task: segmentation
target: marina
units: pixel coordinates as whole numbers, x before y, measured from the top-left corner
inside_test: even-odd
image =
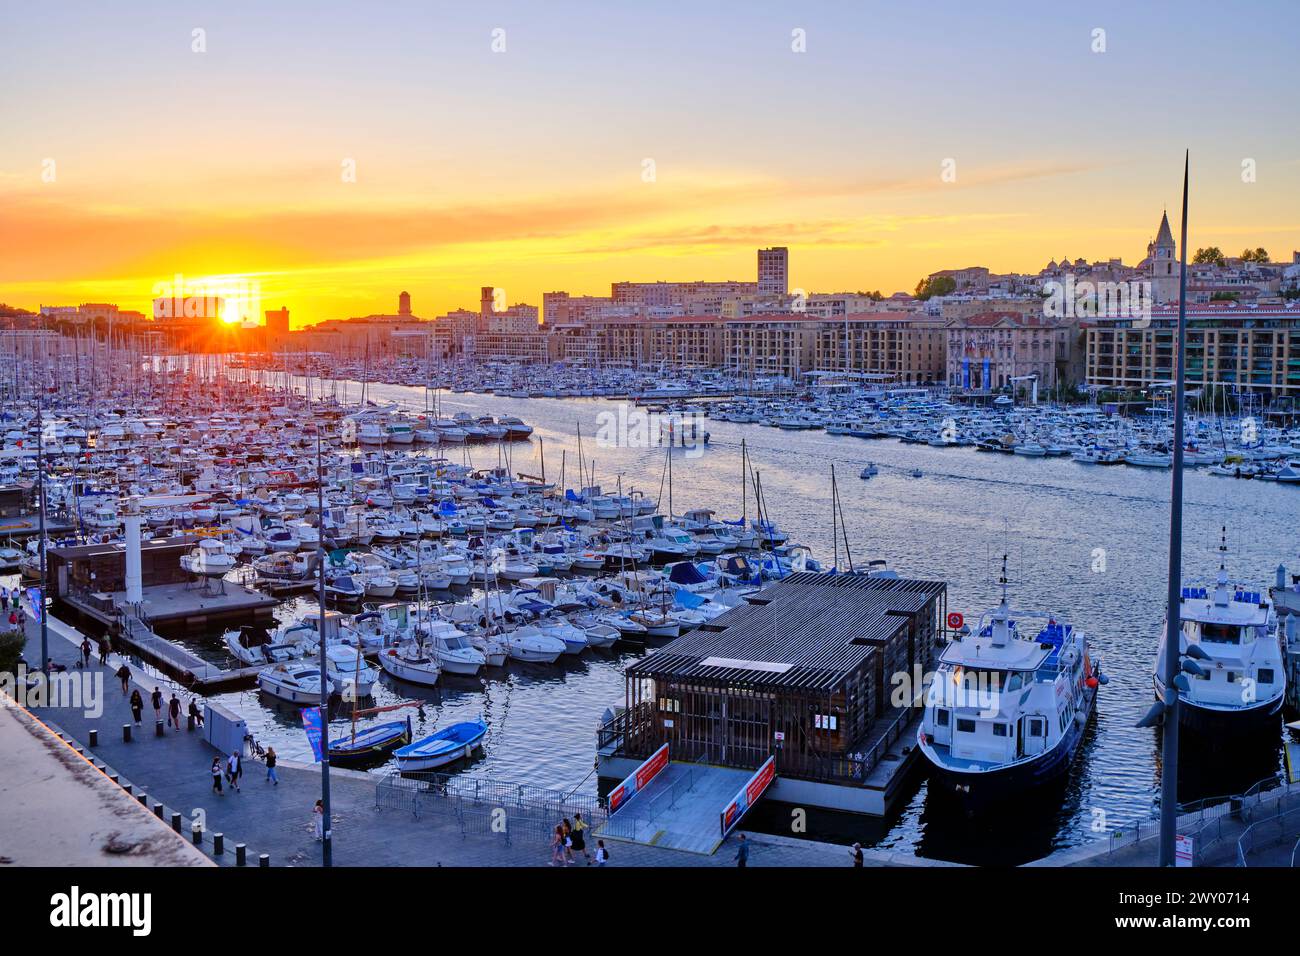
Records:
[[[66,530],[48,551],[52,594],[63,612],[176,681],[241,715],[255,740],[295,759],[309,758],[294,709],[321,692],[282,690],[263,673],[309,660],[317,644],[318,561],[324,531],[329,642],[362,649],[367,659],[366,715],[356,720],[360,768],[378,777],[402,772],[401,750],[366,744],[400,734],[407,749],[453,726],[483,721],[481,743],[412,758],[453,773],[490,774],[604,798],[658,746],[671,742],[674,766],[715,766],[747,775],[772,752],[775,773],[745,825],[781,832],[781,807],[803,806],[818,815],[819,830],[895,852],[961,862],[1027,861],[1092,841],[1085,807],[1104,792],[1109,812],[1125,824],[1148,820],[1157,775],[1150,738],[1131,726],[1151,702],[1133,675],[1151,668],[1152,599],[1127,569],[1144,556],[1107,545],[1132,541],[1163,492],[1159,468],[1098,469],[1067,455],[988,455],[972,444],[865,440],[837,428],[786,429],[710,415],[708,444],[613,445],[594,439],[611,398],[521,398],[342,380],[329,387],[300,378],[260,384],[264,397],[235,435],[220,408],[231,369],[207,359],[161,372],[202,416],[153,417],[129,452],[95,440],[93,454],[51,458],[48,488]],[[948,615],[993,606],[1003,551],[1019,592],[1087,631],[1108,684],[1079,716],[1059,780],[1062,811],[1017,819],[1017,845],[1008,848],[993,814],[988,839],[950,843],[968,809],[943,797],[924,757],[931,738],[922,707],[889,702],[892,675],[928,675],[957,631]],[[809,719],[778,726],[777,710],[726,705],[727,722],[665,714],[661,697],[637,697],[644,681],[673,681],[672,660],[789,660],[793,648],[686,650],[706,637],[717,640],[803,576],[841,585],[815,629],[872,620],[845,595],[929,580],[928,637],[864,636],[860,689],[834,691]],[[1189,515],[1203,538],[1228,532],[1240,578],[1262,593],[1287,555],[1276,534],[1296,508],[1281,480],[1244,502],[1217,474],[1190,473]],[[1279,722],[1245,747],[1192,763],[1179,785],[1189,801],[1287,779],[1286,733]],[[720,784],[701,779],[670,800],[685,835],[714,817]],[[122,535],[128,518],[139,528],[140,594],[130,600]],[[832,467],[862,484],[827,508]],[[331,679],[334,721],[346,721],[346,667]],[[697,680],[676,704],[716,712]],[[245,662],[236,653],[263,641],[281,663]],[[392,423],[424,417],[407,441],[390,442]],[[797,642],[800,613],[783,615],[781,632]],[[817,762],[791,762],[810,733]],[[128,485],[103,481],[126,460]],[[1157,428],[1105,418],[1112,430]],[[1085,528],[1071,518],[1078,508],[1093,519]],[[1068,415],[1040,407],[1022,416]]]

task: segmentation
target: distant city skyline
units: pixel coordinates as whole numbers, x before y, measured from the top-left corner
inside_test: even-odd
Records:
[[[805,11],[770,2],[711,8],[669,2],[650,8],[577,3],[431,9],[414,2],[375,7],[296,3],[240,11],[184,2],[140,4],[138,17],[83,2],[9,10],[6,30],[15,41],[0,64],[0,204],[0,301],[26,308],[104,300],[147,313],[157,283],[225,275],[260,288],[262,310],[288,307],[293,327],[392,309],[395,290],[409,290],[416,316],[474,307],[485,284],[502,288],[506,302],[540,305],[545,291],[608,295],[612,281],[754,280],[756,248],[789,247],[789,287],[815,291],[908,291],[929,272],[980,265],[998,272],[1035,272],[1060,257],[1140,261],[1162,207],[1177,208],[1182,147],[1192,150],[1192,247],[1216,245],[1229,255],[1261,245],[1280,261],[1300,247],[1300,136],[1289,121],[1297,8],[1282,3],[1253,6],[1251,16],[1227,19],[1211,4],[1094,5],[994,15],[953,2],[912,9],[827,5]]]

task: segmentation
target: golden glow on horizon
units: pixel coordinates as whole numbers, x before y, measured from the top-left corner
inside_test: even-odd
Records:
[[[428,195],[397,200],[386,194],[292,186],[279,172],[235,197],[219,184],[194,183],[160,198],[142,187],[117,189],[112,209],[93,203],[90,185],[48,192],[0,180],[0,198],[9,212],[0,222],[0,301],[27,308],[103,300],[150,315],[150,292],[179,273],[227,300],[221,319],[262,323],[265,308],[288,307],[294,328],[336,318],[397,312],[397,291],[409,290],[415,315],[428,319],[456,308],[476,309],[480,286],[504,288],[507,302],[541,305],[543,292],[565,290],[574,295],[608,295],[611,281],[754,280],[756,248],[773,245],[790,247],[790,287],[822,292],[911,291],[919,278],[939,269],[983,265],[997,271],[1038,272],[1050,259],[1120,257],[1130,264],[1140,260],[1158,222],[1162,202],[1141,179],[1114,189],[1111,171],[1048,164],[1037,168],[1022,165],[966,171],[956,185],[929,178],[856,177],[784,180],[744,170],[660,171],[659,181],[647,184],[632,176],[546,192],[466,196],[454,203]],[[1254,187],[1255,193],[1208,189],[1196,199],[1200,225],[1192,245],[1264,246],[1280,261],[1297,243],[1298,202]],[[168,203],[178,192],[206,198],[180,213]],[[269,183],[279,188],[279,200],[268,199]]]

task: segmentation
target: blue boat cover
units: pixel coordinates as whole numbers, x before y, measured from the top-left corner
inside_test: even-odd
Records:
[[[694,564],[688,561],[683,561],[675,564],[669,574],[669,580],[675,584],[692,585],[706,583],[708,579]]]
[[[706,598],[700,595],[680,589],[676,589],[674,598],[675,603],[684,608],[691,609],[698,608],[706,602]]]

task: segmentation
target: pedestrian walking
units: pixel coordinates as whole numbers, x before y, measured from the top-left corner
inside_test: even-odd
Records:
[[[8,610],[10,598],[10,593],[8,587],[6,586],[0,588],[0,610]]]
[[[197,704],[197,699],[192,697],[189,703],[188,714],[195,722],[196,726],[202,728],[204,721],[203,714]]]
[[[318,799],[313,808],[313,829],[316,842],[323,842],[323,819],[324,813],[323,804],[323,800]]]
[[[239,779],[242,775],[242,761],[237,751],[233,751],[227,761],[226,770],[227,779],[230,784],[236,791],[240,791]]]
[[[850,849],[850,854],[853,860],[852,867],[864,867],[864,854],[860,843],[855,842]]]
[[[92,645],[88,637],[83,637],[80,647],[81,653],[81,664],[83,668],[88,666],[92,650]]]
[[[266,752],[265,759],[267,770],[267,774],[266,779],[272,781],[274,785],[278,786],[278,777],[276,773],[276,768],[277,756],[273,747],[268,747]]]
[[[735,860],[737,867],[742,868],[747,867],[749,852],[749,847],[746,836],[742,833],[739,837],[738,851]]]
[[[115,673],[119,680],[120,680],[124,697],[128,692],[129,688],[130,670],[124,662]]]
[[[130,706],[135,724],[140,727],[142,721],[142,714],[144,703],[138,689],[131,691]]]
[[[592,864],[592,858],[585,845],[585,832],[590,826],[583,820],[580,812],[575,812],[572,828],[571,836],[572,850],[574,854],[581,853],[586,860],[588,866]]]
[[[151,695],[151,701],[155,714],[156,721],[161,721],[162,717],[162,711],[164,699],[160,688],[156,686]]]
[[[177,696],[174,691],[168,704],[168,720],[169,724],[173,725],[177,731],[181,730],[180,725],[181,704]]]
[[[102,637],[99,643],[99,666],[108,666],[108,659],[111,649],[111,645],[107,637]]]
[[[569,819],[565,818],[562,822],[563,843],[565,864],[566,866],[575,861],[573,849],[572,828]]]
[[[603,839],[598,839],[595,854],[596,865],[603,867],[608,863],[609,857],[609,853],[606,847]]]
[[[562,865],[566,865],[564,859],[564,837],[562,825],[556,825],[552,837],[550,845],[551,849],[551,857],[550,866]]]
[[[220,757],[214,757],[210,769],[212,780],[212,791],[219,794],[224,794],[222,783],[222,769]]]
[[[15,610],[10,612],[8,620],[10,627],[16,629],[19,624],[19,617],[17,611]]]

